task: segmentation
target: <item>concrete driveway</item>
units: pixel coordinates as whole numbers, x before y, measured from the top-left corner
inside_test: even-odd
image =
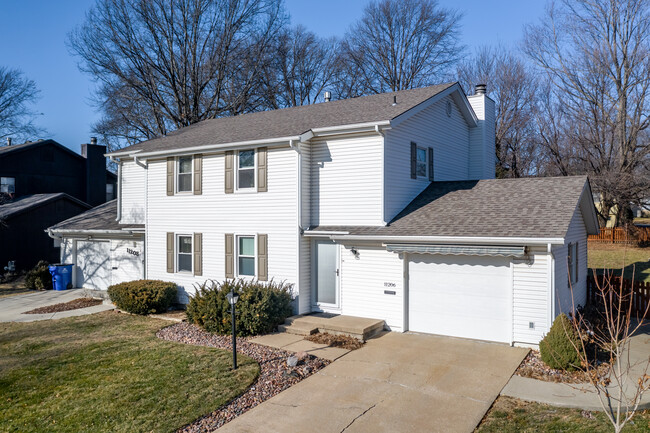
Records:
[[[387,333],[366,343],[364,348],[349,353],[314,375],[283,392],[220,428],[219,432],[349,432],[472,432],[481,420],[528,351],[503,345],[431,335]]]
[[[113,309],[113,305],[99,305],[85,308],[54,313],[40,314],[23,314],[24,312],[41,307],[70,301],[77,298],[83,297],[83,289],[70,289],[72,290],[56,291],[52,290],[31,292],[25,294],[21,294],[0,298],[0,322],[25,322],[54,319],[90,314]]]

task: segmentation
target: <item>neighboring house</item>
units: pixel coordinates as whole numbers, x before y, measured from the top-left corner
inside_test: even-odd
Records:
[[[44,231],[50,226],[113,198],[115,193],[116,175],[106,170],[105,146],[98,146],[93,138],[90,144],[82,144],[82,155],[78,154],[52,140],[42,140],[14,145],[8,139],[8,145],[0,147],[0,192],[1,196],[0,215],[5,215],[4,224],[0,225],[0,270],[10,261],[15,261],[18,269],[29,269],[39,260],[59,261],[59,248]]]
[[[177,282],[182,290],[181,300],[186,302],[197,284],[209,279],[246,278],[285,280],[294,285],[296,313],[319,311],[383,319],[390,330],[415,331],[519,344],[537,344],[559,312],[571,310],[568,269],[577,305],[585,302],[587,268],[587,233],[597,233],[598,226],[587,177],[494,180],[494,103],[480,87],[474,96],[467,97],[457,83],[204,121],[157,139],[151,140],[108,154],[120,165],[116,211],[117,226],[109,225],[111,238],[128,231],[119,239],[128,240],[134,225],[144,225],[145,277]],[[54,227],[51,235],[63,239],[62,259],[83,267],[86,260],[79,252],[79,242],[110,240],[79,226],[75,231]],[[120,260],[112,259],[112,269],[120,272]],[[103,287],[120,279],[103,277]]]
[[[0,266],[0,271],[10,260],[15,261],[17,266],[22,269],[30,268],[39,260],[46,260],[52,263],[59,262],[59,249],[54,247],[52,239],[42,231],[53,224],[79,214],[89,209],[89,205],[65,193],[50,193],[29,195],[18,198],[0,206]]]

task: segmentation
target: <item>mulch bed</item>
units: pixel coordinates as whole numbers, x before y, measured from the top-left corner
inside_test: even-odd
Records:
[[[515,372],[515,375],[550,382],[556,382],[576,384],[589,383],[589,378],[586,372],[582,371],[575,371],[571,372],[553,369],[547,366],[541,359],[539,351],[535,350],[531,350]],[[599,361],[597,371],[600,377],[604,376],[609,371],[609,363]]]
[[[324,333],[318,333],[305,337],[305,340],[320,344],[325,344],[332,347],[336,347],[345,349],[350,350],[355,350],[363,347],[364,342],[361,341],[353,337],[344,335],[334,335],[326,332]]]
[[[60,312],[84,308],[90,307],[102,304],[103,301],[99,299],[87,298],[79,298],[68,302],[55,304],[34,309],[23,313],[24,314],[44,314]]]
[[[252,343],[245,338],[237,337],[237,352],[253,358],[260,366],[260,374],[256,382],[244,393],[229,403],[206,415],[179,430],[179,432],[186,433],[208,432],[218,428],[224,424],[307,377],[329,364],[329,361],[325,360],[303,353],[304,358],[294,367],[287,366],[287,360],[293,353]],[[183,343],[232,350],[231,336],[222,336],[211,334],[202,330],[198,326],[183,322],[162,329],[156,334],[160,339]]]

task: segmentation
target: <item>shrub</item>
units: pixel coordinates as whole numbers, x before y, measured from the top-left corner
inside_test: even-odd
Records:
[[[25,287],[32,290],[53,290],[52,277],[49,271],[49,265],[47,261],[42,260],[37,263],[35,267],[28,271],[25,277]]]
[[[158,280],[134,280],[136,281],[125,282],[108,287],[108,293],[112,301],[118,308],[131,313],[144,315],[149,314],[166,312],[176,298],[177,294],[177,284],[170,282],[166,282]]]
[[[578,350],[582,351],[580,339],[570,319],[563,313],[556,317],[549,332],[539,344],[541,358],[543,362],[551,368],[569,371],[573,371],[577,369],[581,366],[581,354]]]
[[[244,336],[264,334],[272,332],[292,314],[292,300],[291,291],[292,285],[284,283],[253,281],[255,280],[227,280],[221,283],[210,281],[196,286],[196,293],[190,299],[187,309],[187,316],[189,321],[202,327],[207,331],[225,335],[231,333],[231,309],[225,294],[233,290],[239,294],[236,319],[237,335]]]

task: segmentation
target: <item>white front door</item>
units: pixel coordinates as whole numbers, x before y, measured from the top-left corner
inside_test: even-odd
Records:
[[[313,296],[315,309],[322,310],[335,309],[339,307],[339,245],[329,241],[319,241],[314,243],[315,278],[314,291]]]
[[[420,254],[409,255],[408,329],[412,331],[500,342],[511,342],[511,292],[512,282],[509,259],[500,257],[461,256],[443,256]]]
[[[110,242],[106,241],[76,241],[76,286],[90,289],[101,290],[106,290],[111,283],[111,261]]]

